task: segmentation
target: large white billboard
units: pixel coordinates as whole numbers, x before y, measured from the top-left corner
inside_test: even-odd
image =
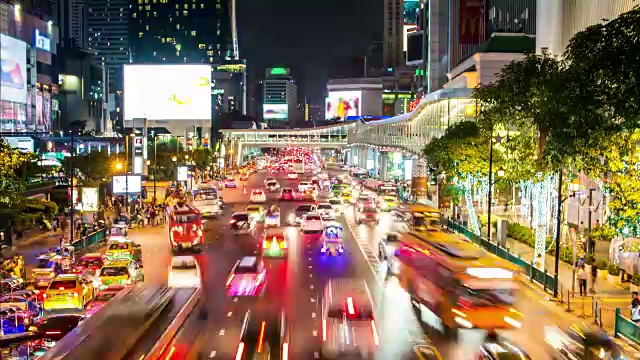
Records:
[[[336,117],[344,119],[349,116],[362,116],[361,106],[362,107],[362,91],[331,91],[326,99],[325,109],[326,119],[336,118]]]
[[[0,35],[0,82],[1,88],[0,95],[0,99],[6,101],[25,104],[27,103],[27,82],[26,59],[26,43],[20,40],[1,34]]]
[[[113,176],[112,181],[113,181],[112,188],[112,192],[115,194],[132,194],[140,193],[142,190],[141,175],[129,175],[127,176]]]
[[[130,120],[137,118],[146,118],[152,120],[211,120],[211,67],[207,65],[126,65],[124,67],[124,120]]]
[[[266,121],[266,119],[288,119],[288,104],[263,104],[263,117]]]

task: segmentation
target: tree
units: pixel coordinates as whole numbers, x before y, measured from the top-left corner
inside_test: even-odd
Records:
[[[202,148],[197,148],[192,151],[192,159],[195,165],[195,168],[200,171],[204,171],[210,168],[212,164],[213,160],[213,152],[210,148],[206,148],[200,147]]]
[[[24,187],[23,182],[17,175],[17,171],[28,163],[32,158],[31,154],[26,154],[10,147],[4,139],[0,138],[0,203],[2,211],[11,210],[16,210],[21,207],[23,200]]]

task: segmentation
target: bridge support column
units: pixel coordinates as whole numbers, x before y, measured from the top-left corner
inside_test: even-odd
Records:
[[[382,151],[378,154],[380,154],[379,169],[379,176],[380,180],[384,181],[388,181],[389,179],[388,172],[388,168],[389,152],[386,152]]]
[[[361,147],[360,150],[360,155],[358,158],[358,165],[357,165],[359,168],[366,169],[367,161],[369,158],[369,149],[365,147]]]
[[[425,160],[421,159],[418,159],[413,161],[413,166],[411,186],[411,194],[414,199],[420,201],[426,201],[427,199],[428,182],[427,173],[427,164]]]

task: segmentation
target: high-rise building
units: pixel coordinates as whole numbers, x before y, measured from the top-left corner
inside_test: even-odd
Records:
[[[62,41],[62,45],[67,47],[72,46],[82,48],[88,48],[88,8],[86,0],[51,0],[50,4],[52,11],[52,19],[55,24],[59,24],[60,32],[60,37]]]
[[[109,94],[122,89],[122,65],[129,62],[128,26],[129,12],[129,0],[86,0],[88,7],[88,47],[97,52],[96,61],[100,64],[104,64],[107,71],[108,76]]]
[[[383,66],[387,69],[396,69],[404,64],[403,57],[404,8],[404,0],[384,0],[384,21],[383,44]]]
[[[234,50],[232,13],[235,7],[233,1],[225,0],[163,0],[156,2],[141,2],[132,6],[130,22],[130,36],[132,56],[132,61],[136,63],[195,63],[224,64],[226,60],[232,60],[237,59],[237,51]]]
[[[263,120],[272,128],[284,128],[289,126],[298,113],[298,90],[297,85],[290,75],[290,69],[282,68],[271,68],[266,70],[265,80],[263,82],[264,95],[263,100]]]

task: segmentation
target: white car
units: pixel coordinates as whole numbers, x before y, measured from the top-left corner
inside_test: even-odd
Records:
[[[266,201],[266,192],[261,189],[253,189],[251,193],[249,201],[252,203],[265,203]]]
[[[304,234],[321,234],[324,229],[324,224],[322,218],[320,214],[313,212],[315,213],[310,213],[305,215],[301,223],[301,229]]]
[[[344,211],[343,212],[344,206],[344,200],[339,197],[336,197],[328,199],[328,203],[332,206],[337,216],[338,215],[342,215]]]
[[[332,205],[329,203],[319,203],[317,207],[317,211],[321,216],[323,220],[335,220],[336,216],[336,212]]]
[[[268,183],[273,182],[274,182],[277,180],[273,177],[267,177],[264,181],[264,183],[265,187],[266,187]]]
[[[192,256],[173,256],[169,269],[168,282],[168,287],[181,288],[197,288],[201,286],[201,275],[199,265],[196,259]]]
[[[289,172],[287,176],[288,178],[293,180],[294,179],[298,179],[298,174],[294,172]]]
[[[309,181],[300,181],[298,185],[298,190],[299,192],[303,192],[314,187],[313,186]]]

